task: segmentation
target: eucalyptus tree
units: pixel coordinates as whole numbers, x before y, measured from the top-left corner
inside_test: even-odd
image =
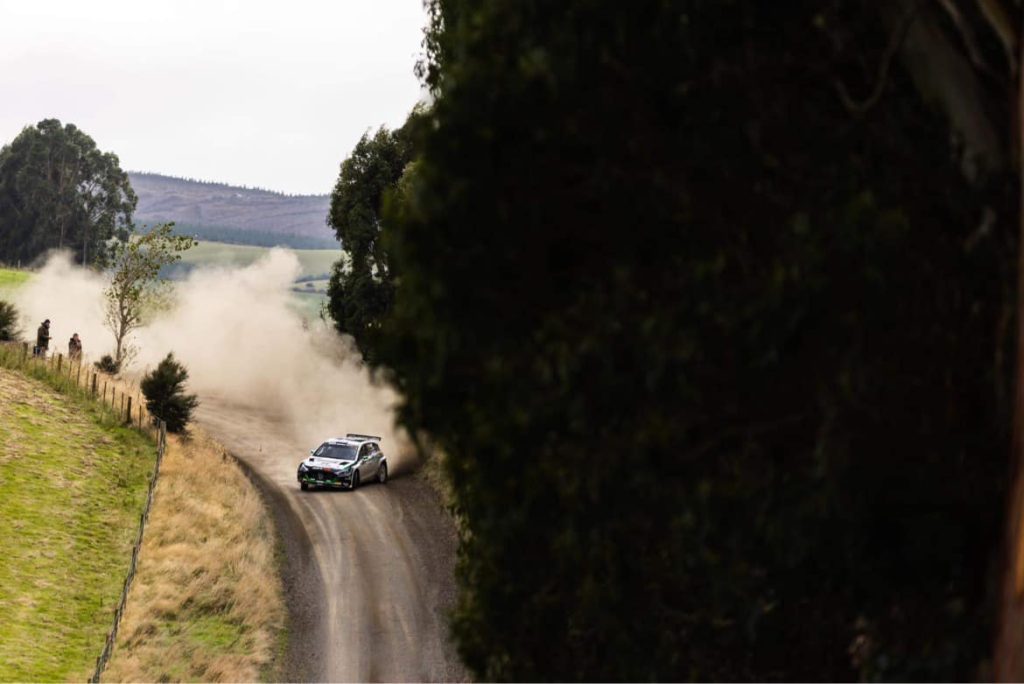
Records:
[[[759,2],[747,0],[613,1],[434,0],[423,70],[435,102],[415,136],[417,167],[405,202],[382,221],[395,281],[393,305],[382,321],[378,359],[402,392],[401,422],[443,450],[460,527],[459,601],[452,627],[461,654],[478,677],[489,680],[834,679],[990,678],[1000,552],[1013,416],[1014,344],[1018,267],[1020,4],[1002,0]],[[1022,635],[1020,560],[1008,572],[1007,633]]]
[[[49,249],[71,249],[79,263],[92,263],[103,258],[107,241],[115,237],[125,238],[137,203],[137,198],[115,154],[99,150],[93,139],[73,124],[62,125],[57,119],[48,119],[26,128],[0,151],[0,261],[28,263]]]
[[[402,201],[401,183],[404,176],[412,170],[414,153],[408,130],[421,112],[417,108],[403,127],[393,130],[382,127],[372,135],[364,134],[341,165],[339,175],[331,196],[328,224],[333,228],[342,248],[342,256],[334,266],[328,288],[328,312],[339,332],[352,335],[365,356],[372,360],[375,356],[381,322],[392,306],[395,274],[386,241],[385,205],[392,201]]]

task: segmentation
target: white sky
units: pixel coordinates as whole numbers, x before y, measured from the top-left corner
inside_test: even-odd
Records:
[[[421,43],[426,17],[421,0],[246,0],[0,0],[0,145],[11,141],[24,127],[49,117],[76,124],[93,138],[101,150],[117,153],[124,170],[149,171],[267,188],[292,193],[329,193],[340,165],[365,130],[399,126],[420,97],[420,86],[412,70],[422,51]]]

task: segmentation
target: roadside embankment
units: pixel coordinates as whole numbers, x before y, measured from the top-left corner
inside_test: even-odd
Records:
[[[273,527],[258,491],[224,450],[199,430],[188,440],[170,436],[140,561],[112,658],[102,681],[252,681],[278,678],[277,668],[284,648],[285,611]]]
[[[100,405],[82,398],[65,396],[43,382],[0,367],[0,681],[86,680],[91,674],[111,625],[112,611],[119,600],[155,460],[155,445],[141,433],[118,425]]]
[[[91,676],[108,634],[129,566],[155,462],[156,445],[144,434],[150,427],[133,384],[104,376],[96,383],[76,366],[28,358],[20,345],[0,347],[0,681],[83,680]],[[281,678],[287,632],[273,522],[256,488],[218,445],[196,430],[191,439],[169,438],[113,654],[102,675],[102,680],[169,680],[248,681]],[[135,409],[129,411],[127,398],[136,398]]]

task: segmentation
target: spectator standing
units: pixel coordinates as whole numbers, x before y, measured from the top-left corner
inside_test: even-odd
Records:
[[[37,341],[34,353],[37,356],[45,357],[48,350],[49,340],[51,339],[50,330],[50,319],[45,319],[38,329],[37,334]]]
[[[77,332],[69,339],[69,359],[80,362],[82,350],[82,344]]]

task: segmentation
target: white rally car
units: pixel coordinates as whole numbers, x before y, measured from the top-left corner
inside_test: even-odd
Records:
[[[317,487],[328,488],[356,489],[360,483],[375,480],[381,484],[387,483],[388,469],[386,458],[380,447],[381,438],[377,436],[349,433],[343,438],[334,438],[324,441],[318,448],[311,450],[309,458],[299,464],[297,478],[302,491]]]

